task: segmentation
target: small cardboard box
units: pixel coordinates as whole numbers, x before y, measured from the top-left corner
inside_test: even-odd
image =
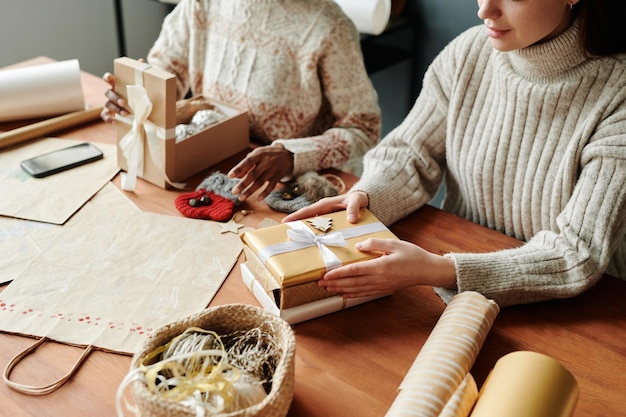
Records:
[[[149,144],[143,144],[143,172],[137,175],[143,179],[163,188],[171,188],[171,183],[178,183],[249,147],[249,128],[247,111],[207,98],[209,102],[221,110],[227,117],[223,120],[206,128],[177,143],[175,134],[176,122],[176,77],[172,74],[131,58],[124,57],[114,60],[115,91],[127,100],[127,86],[142,84],[152,105],[152,110],[147,120],[157,128],[160,161],[153,161],[150,155]],[[132,129],[132,123],[121,121],[117,123],[118,153],[118,165],[123,171],[128,171],[128,163],[119,145],[120,140]]]
[[[347,222],[345,210],[310,219],[267,227],[243,233],[240,237],[243,241],[247,267],[265,293],[274,298],[276,306],[280,309],[287,309],[338,295],[320,287],[317,283],[329,268],[375,258],[383,254],[362,252],[355,248],[356,243],[371,237],[393,239],[398,238],[366,209],[362,209],[357,224]],[[344,241],[345,247],[324,244],[326,249],[331,251],[335,260],[324,260],[320,248],[313,240],[306,242],[292,240],[289,236],[295,229],[323,241],[334,237]],[[326,234],[317,230],[310,222],[318,224],[320,220],[330,223],[331,227]]]

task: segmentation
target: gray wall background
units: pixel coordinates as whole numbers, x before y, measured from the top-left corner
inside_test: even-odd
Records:
[[[0,15],[0,67],[5,66],[39,56],[47,56],[56,60],[78,59],[83,70],[98,75],[112,70],[113,60],[119,56],[115,9],[113,0],[22,0],[5,4],[9,0],[2,0],[3,6]],[[414,68],[407,62],[400,63],[370,76],[378,94],[383,116],[383,134],[387,133],[404,119],[410,107],[411,81],[415,81],[418,91],[425,70],[434,57],[448,42],[465,29],[480,22],[476,15],[477,5],[475,0],[406,0],[405,12],[413,14],[418,35],[415,51],[417,64]],[[162,20],[170,9],[169,5],[153,0],[120,0],[124,22],[123,27],[126,43],[126,55],[135,58],[145,57],[159,32]],[[388,37],[391,44],[406,42],[407,31],[403,31]]]

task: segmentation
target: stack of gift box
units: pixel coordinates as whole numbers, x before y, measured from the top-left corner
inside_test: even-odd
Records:
[[[241,237],[244,243],[245,262],[241,266],[243,280],[263,307],[282,317],[292,324],[333,312],[379,298],[388,294],[370,297],[345,298],[340,294],[333,293],[318,285],[318,281],[323,277],[326,271],[339,266],[372,259],[382,255],[382,253],[362,252],[355,247],[356,243],[371,238],[398,239],[395,235],[370,212],[366,209],[362,209],[357,224],[348,223],[345,210],[313,218],[266,227],[243,233]]]

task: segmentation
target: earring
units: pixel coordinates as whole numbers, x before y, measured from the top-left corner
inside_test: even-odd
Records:
[[[573,2],[569,2],[569,7],[571,11],[573,9],[573,5],[574,3]]]

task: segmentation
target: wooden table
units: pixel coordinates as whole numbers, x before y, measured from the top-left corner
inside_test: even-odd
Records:
[[[289,414],[294,417],[319,416],[384,416],[395,398],[398,387],[443,310],[445,306],[429,287],[415,287],[376,301],[295,325],[297,344],[295,396]],[[606,276],[593,288],[579,297],[502,309],[471,372],[480,386],[499,357],[516,350],[530,350],[547,354],[562,362],[577,379],[581,393],[574,416],[626,416],[626,282]],[[20,417],[25,416],[115,416],[115,393],[130,364],[130,356],[95,351],[91,355],[73,378],[56,392],[38,397],[19,394],[0,382],[0,416]],[[518,241],[431,207],[427,206],[393,225],[392,229],[400,238],[414,242],[433,252],[465,251],[482,252],[520,245]],[[65,374],[82,349],[49,342],[14,370],[12,380],[38,385],[50,382]],[[172,203],[178,191],[163,190],[139,180],[136,193],[126,193],[142,210],[180,216]],[[241,281],[240,269],[236,265],[210,305],[240,302],[259,305]],[[58,137],[115,143],[115,127],[98,121],[86,126],[58,133]],[[34,341],[30,338],[0,333],[0,367],[4,367],[11,358]],[[280,219],[283,215],[269,209],[261,202],[246,203],[254,212],[241,221],[251,227],[267,217]],[[88,98],[92,104],[101,104],[105,84],[97,77],[83,73]],[[189,181],[192,187],[208,173],[203,173]],[[224,162],[223,166],[232,165],[240,155]],[[119,187],[119,176],[112,181]]]

